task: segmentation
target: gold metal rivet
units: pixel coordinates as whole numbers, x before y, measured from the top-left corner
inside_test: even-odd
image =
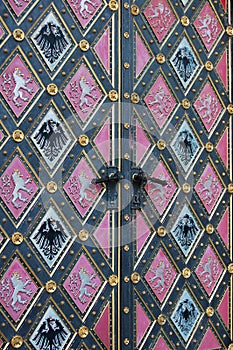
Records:
[[[233,263],[232,263],[228,265],[228,272],[231,274],[233,274]]]
[[[226,31],[227,35],[232,36],[233,36],[233,27],[232,26],[228,26],[226,29]]]
[[[130,35],[129,34],[128,32],[124,32],[124,37],[128,39]]]
[[[110,276],[109,277],[109,281],[108,279],[110,286],[116,286],[118,283],[118,276],[116,275],[112,275]]]
[[[189,100],[188,99],[184,99],[182,102],[182,107],[185,109],[189,109],[191,106],[191,104]]]
[[[124,217],[125,220],[128,221],[129,221],[130,217],[129,214],[125,214]]]
[[[207,71],[212,71],[214,67],[211,61],[207,61],[205,64],[205,67]]]
[[[231,194],[233,194],[233,183],[232,183],[228,185],[228,192]]]
[[[139,95],[136,93],[132,93],[131,96],[131,102],[135,104],[137,104],[140,100]]]
[[[127,282],[125,283],[129,282],[129,277],[127,276],[124,277],[124,282]]]
[[[124,96],[127,100],[130,96],[131,95],[127,92],[126,93],[125,91]]]
[[[16,131],[15,129],[12,135],[13,140],[18,143],[22,142],[24,139],[24,134],[22,130],[17,129]]]
[[[190,184],[186,183],[184,183],[182,187],[182,189],[184,193],[189,193],[191,189],[191,188]]]
[[[186,27],[187,26],[190,24],[190,21],[188,17],[186,16],[182,16],[180,20],[182,25]]]
[[[52,181],[49,181],[46,186],[46,188],[48,192],[53,194],[54,193],[57,191],[57,186],[56,182]]]
[[[130,66],[131,65],[127,62],[124,63],[124,68],[128,69]]]
[[[110,0],[109,2],[109,6],[110,10],[114,11],[118,10],[118,8],[119,6],[117,1],[115,0]]]
[[[127,2],[124,3],[124,8],[128,9],[129,7],[129,3]]]
[[[89,139],[87,135],[82,134],[82,136],[81,134],[78,138],[78,142],[82,147],[83,145],[83,147],[88,145],[89,141]]]
[[[110,100],[113,102],[117,101],[118,99],[118,92],[115,90],[110,90],[108,95]]]
[[[78,331],[78,334],[81,339],[82,337],[82,339],[87,337],[89,333],[89,331],[87,327],[85,326],[81,326]]]
[[[182,276],[186,279],[188,279],[191,275],[191,270],[190,269],[186,267],[186,269],[185,267],[182,271]]]
[[[19,42],[24,40],[25,36],[24,31],[21,29],[18,28],[14,30],[13,33],[13,38],[17,41]]]
[[[124,247],[124,251],[128,252],[130,248],[129,249],[129,245],[125,245]]]
[[[164,54],[160,53],[158,55],[157,53],[156,59],[159,64],[161,64],[165,63],[166,59]]]
[[[91,47],[90,46],[87,40],[84,39],[80,41],[79,44],[80,50],[84,52],[89,51],[87,50]]]
[[[166,147],[166,142],[164,140],[160,139],[159,141],[158,139],[157,146],[159,150],[164,150]]]
[[[19,232],[15,232],[12,236],[12,240],[13,244],[18,245],[20,245],[23,241],[24,240],[23,235]]]
[[[11,344],[13,348],[20,348],[22,346],[23,342],[23,338],[19,335],[15,335],[11,340]]]
[[[130,343],[129,339],[127,338],[124,339],[124,344],[127,345]]]
[[[89,238],[89,234],[87,230],[83,229],[79,231],[78,236],[80,240],[84,242],[85,241]]]
[[[214,314],[214,308],[210,306],[208,308],[207,306],[206,313],[208,317],[212,317]]]
[[[166,235],[166,228],[164,226],[160,226],[157,231],[158,235],[158,236],[163,237]]]
[[[124,154],[124,159],[127,159],[127,161],[130,157],[131,156],[127,153]]]
[[[57,286],[55,281],[51,280],[47,282],[46,283],[45,287],[47,292],[50,293],[54,293],[56,290]]]
[[[166,321],[166,316],[162,314],[160,315],[159,315],[157,320],[158,324],[162,326],[163,325],[165,325]]]
[[[56,95],[58,92],[58,88],[56,84],[52,83],[50,83],[47,87],[47,92],[51,95]]]
[[[207,151],[208,152],[212,152],[214,148],[213,144],[211,142],[207,142],[205,147]]]
[[[137,284],[140,280],[141,278],[139,274],[140,273],[134,272],[131,276],[131,280],[133,284]]]
[[[124,307],[123,311],[124,311],[125,314],[128,314],[129,312],[129,307]]]
[[[206,227],[206,231],[208,234],[212,234],[214,231],[214,226],[212,224],[208,224]]]
[[[125,129],[129,129],[130,128],[130,124],[129,123],[125,123],[124,126]]]
[[[227,110],[229,114],[233,114],[233,104],[229,104],[227,107]]]
[[[140,11],[138,6],[134,4],[134,5],[131,6],[131,14],[135,16],[139,14]]]

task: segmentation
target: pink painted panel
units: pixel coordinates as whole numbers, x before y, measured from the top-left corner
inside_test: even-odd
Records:
[[[227,208],[220,221],[217,227],[217,230],[224,242],[227,248],[229,248],[229,209]]]
[[[217,65],[216,66],[216,70],[220,77],[226,89],[227,89],[228,85],[228,64],[227,51],[225,51],[222,56]]]
[[[144,68],[147,64],[151,57],[148,50],[145,45],[138,33],[136,31],[136,77],[138,77],[143,70]]]
[[[165,342],[163,338],[161,337],[163,336],[160,336],[156,344],[156,345],[153,350],[168,350],[170,349],[166,343]]]
[[[94,49],[98,56],[101,62],[108,73],[109,75],[110,73],[110,28],[108,28],[103,34],[97,43],[94,47]]]
[[[222,349],[222,347],[218,341],[210,328],[209,327],[204,337],[198,350],[213,350]]]
[[[228,134],[228,129],[226,129],[219,141],[216,147],[217,150],[223,161],[227,169],[228,167]]]
[[[228,329],[229,327],[229,302],[230,300],[229,289],[227,289],[222,299],[220,304],[219,305],[218,309],[217,309],[222,319],[227,327]]]
[[[94,235],[101,247],[104,251],[109,259],[110,255],[110,248],[109,250],[110,244],[110,221],[109,212],[107,212],[100,224],[99,224],[97,229],[94,234]]]
[[[136,148],[136,160],[137,164],[140,162],[149,149],[150,143],[150,142],[145,132],[141,126],[137,121],[136,124],[136,143],[137,141]]]
[[[143,218],[141,214],[137,211],[136,214],[136,226],[137,244],[137,255],[139,254],[145,243],[147,239],[150,234],[150,229]]]
[[[151,322],[145,311],[138,301],[136,301],[136,319],[137,335],[136,340],[137,338],[137,346],[141,341]]]
[[[8,0],[8,2],[13,10],[17,16],[20,16],[23,11],[24,11],[26,7],[30,5],[31,2],[32,4],[32,0],[24,0],[18,1],[12,0]]]
[[[94,141],[98,149],[104,158],[107,163],[109,164],[110,158],[110,120],[108,119],[95,138]]]
[[[111,306],[107,305],[94,328],[95,331],[104,344],[108,350],[110,349],[110,307]]]
[[[78,19],[80,23],[83,28],[86,28],[89,23],[95,15],[97,11],[98,11],[102,4],[102,1],[100,0],[93,0],[88,2],[84,2],[80,4],[79,0],[67,0],[74,13]]]

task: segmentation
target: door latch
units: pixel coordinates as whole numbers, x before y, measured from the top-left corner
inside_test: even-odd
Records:
[[[93,184],[106,184],[107,194],[108,209],[117,209],[117,197],[118,199],[117,185],[118,181],[122,180],[124,177],[119,171],[117,167],[113,166],[107,166],[106,169],[106,173],[105,177],[94,179],[92,181]]]
[[[131,207],[131,209],[141,209],[142,207],[143,194],[142,191],[145,186],[147,182],[147,177],[144,171],[139,167],[135,167],[131,168],[131,177],[133,185],[133,190],[134,190],[132,202]]]

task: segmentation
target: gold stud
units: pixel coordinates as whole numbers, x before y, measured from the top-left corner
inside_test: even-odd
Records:
[[[124,159],[126,159],[126,160],[130,159],[130,155],[127,153],[124,154]]]
[[[131,95],[127,92],[126,93],[125,91],[124,96],[127,100],[130,96]]]
[[[118,100],[118,94],[116,90],[110,90],[108,95],[110,100],[110,101],[114,102]]]
[[[127,9],[129,8],[129,3],[127,2],[124,3],[124,8]]]
[[[81,339],[82,337],[82,339],[87,337],[89,333],[89,331],[87,327],[85,326],[81,326],[78,330],[78,334]]]
[[[14,30],[13,33],[13,38],[17,41],[19,42],[24,40],[25,36],[24,31],[21,29],[18,28]]]
[[[233,114],[233,104],[229,104],[227,107],[227,110],[229,114]]]
[[[132,93],[131,96],[131,102],[135,104],[137,104],[140,100],[139,95],[136,93]]]
[[[129,214],[125,214],[124,217],[125,221],[129,221],[130,218]]]
[[[127,338],[124,339],[124,344],[127,345],[130,343],[129,339]]]
[[[190,269],[186,267],[186,269],[185,267],[182,271],[182,276],[186,279],[188,279],[191,275],[191,270]]]
[[[82,134],[82,136],[81,134],[78,138],[78,142],[82,147],[83,145],[83,147],[88,145],[89,141],[89,139],[87,135]]]
[[[212,62],[211,61],[207,61],[205,64],[205,67],[207,71],[212,71],[214,67]]]
[[[184,193],[189,193],[191,189],[191,188],[190,184],[186,183],[184,183],[182,187],[182,189]]]
[[[130,124],[129,123],[125,123],[124,126],[125,129],[129,129],[130,128]]]
[[[182,25],[186,27],[187,26],[190,24],[190,21],[188,17],[186,16],[182,16],[180,20]]]
[[[135,16],[137,16],[138,15],[140,11],[138,6],[134,4],[134,5],[131,6],[131,14]]]
[[[166,59],[164,54],[160,53],[158,55],[157,53],[156,59],[159,64],[161,64],[165,63]]]
[[[233,36],[233,27],[232,26],[228,26],[226,29],[226,31],[227,35],[232,36]]]
[[[160,316],[159,314],[157,321],[160,326],[165,325],[166,321],[166,316],[162,314]]]
[[[84,52],[89,51],[87,50],[91,47],[90,46],[87,40],[84,39],[80,41],[79,44],[80,50]]]
[[[87,230],[83,229],[79,231],[78,236],[80,240],[84,242],[85,241],[89,238],[89,234]]]
[[[125,245],[124,247],[124,251],[128,252],[130,250],[129,245]]]
[[[123,311],[124,311],[125,314],[128,314],[129,312],[129,307],[124,307]]]
[[[15,129],[12,135],[13,140],[18,143],[22,142],[24,139],[24,134],[22,130],[17,129],[16,131]]]
[[[130,66],[131,65],[127,62],[124,63],[124,68],[128,69]]]
[[[207,142],[205,147],[207,152],[212,152],[214,148],[213,144],[211,142]]]
[[[208,234],[212,234],[214,231],[214,226],[212,224],[208,224],[206,227],[206,231]]]
[[[109,6],[110,10],[114,11],[118,10],[118,8],[119,6],[117,1],[115,0],[110,0],[109,2]]]
[[[159,141],[158,139],[157,146],[159,150],[164,150],[166,147],[166,142],[164,140],[160,139]]]
[[[166,228],[164,226],[160,226],[157,231],[158,235],[158,236],[163,237],[166,235]]]
[[[233,263],[232,263],[228,265],[228,272],[231,274],[233,274]]]
[[[56,84],[52,83],[50,83],[47,87],[47,92],[51,95],[53,96],[57,94],[58,92],[58,88]]]
[[[128,39],[130,35],[129,34],[128,32],[124,32],[124,36],[127,40]]]
[[[191,104],[189,100],[188,99],[184,99],[182,102],[182,107],[185,109],[189,109],[191,106]]]
[[[20,348],[23,344],[23,339],[20,335],[16,335],[11,339],[11,343],[12,347],[17,349]]]
[[[50,293],[54,293],[56,290],[57,286],[55,281],[51,280],[50,280],[47,282],[46,283],[45,287],[47,292]]]
[[[56,182],[52,181],[49,181],[46,186],[47,191],[52,194],[56,192],[58,187],[57,186]]]
[[[233,183],[232,183],[228,185],[228,192],[231,194],[233,194]]]
[[[11,238],[14,245],[20,245],[23,241],[24,240],[23,235],[19,232],[15,232],[12,236],[12,238]]]
[[[210,306],[208,308],[207,306],[206,313],[208,317],[212,317],[214,314],[214,308]]]
[[[141,278],[139,273],[135,272],[131,275],[131,280],[133,284],[137,284],[140,280]]]
[[[118,283],[118,276],[116,275],[112,275],[110,276],[109,277],[109,281],[108,279],[110,286],[116,286]]]

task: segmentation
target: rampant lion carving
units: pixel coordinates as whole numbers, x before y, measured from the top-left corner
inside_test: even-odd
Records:
[[[94,282],[91,281],[97,276],[94,272],[92,275],[88,274],[85,267],[81,267],[78,274],[74,274],[70,275],[70,281],[69,286],[71,291],[75,298],[76,298],[78,294],[78,298],[82,304],[86,303],[87,302],[87,298],[85,297],[91,297],[93,294],[93,292],[89,291],[87,287],[89,286],[90,287],[95,290],[97,286],[98,285]],[[80,280],[81,284],[77,281]]]

